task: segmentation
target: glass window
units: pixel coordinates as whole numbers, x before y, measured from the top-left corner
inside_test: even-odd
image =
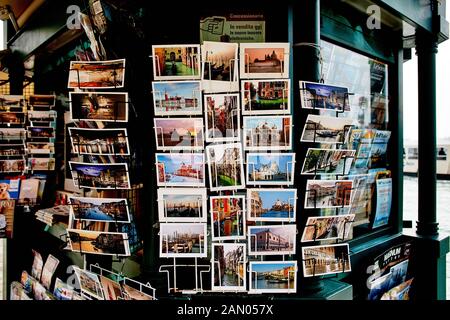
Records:
[[[447,148],[443,147],[439,147],[437,150],[437,160],[446,161],[447,159]]]

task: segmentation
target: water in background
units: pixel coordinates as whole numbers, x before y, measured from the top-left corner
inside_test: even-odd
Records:
[[[450,181],[437,180],[437,202],[438,220],[441,233],[448,234],[450,235]],[[404,220],[412,220],[414,229],[417,221],[418,203],[418,179],[414,177],[410,177],[404,176],[404,189],[403,193],[404,197]],[[447,299],[450,300],[450,254],[447,257]]]

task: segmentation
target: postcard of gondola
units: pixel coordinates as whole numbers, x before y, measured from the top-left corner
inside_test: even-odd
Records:
[[[289,114],[291,110],[290,87],[290,79],[262,79],[258,80],[241,80],[242,104],[242,115],[257,115],[280,114]]]
[[[353,184],[353,180],[307,180],[305,195],[304,209],[311,209],[336,208],[343,207],[349,207],[351,204]]]
[[[69,92],[70,110],[71,119],[77,121],[93,121],[116,122],[128,122],[128,93],[110,92]]]
[[[27,148],[28,153],[33,154],[49,154],[54,153],[54,143],[48,142],[27,142],[26,148]]]
[[[349,214],[347,215],[328,216],[312,217],[308,217],[305,228],[303,233],[301,242],[308,242],[339,239],[344,240],[348,239],[351,231],[353,222],[355,218],[355,214]]]
[[[292,116],[264,116],[252,117],[243,117],[243,130],[245,137],[244,150],[256,151],[279,150],[292,150]]]
[[[213,241],[232,240],[241,240],[245,239],[246,229],[246,213],[245,196],[235,195],[230,196],[214,196],[210,197],[211,227],[212,239]]]
[[[207,257],[207,230],[206,223],[160,223],[160,257],[167,258],[198,257]]]
[[[241,189],[245,188],[244,164],[242,146],[240,143],[233,143],[229,144],[224,144],[210,145],[206,147],[206,151],[209,173],[210,187],[211,191],[232,190]]]
[[[82,294],[86,294],[90,297],[100,300],[104,300],[104,296],[101,284],[98,275],[96,274],[80,268],[76,266],[72,266],[72,267],[77,278],[80,289]]]
[[[204,41],[201,47],[202,53],[202,85],[205,93],[226,92],[235,92],[239,91],[238,70],[238,43],[233,43]]]
[[[297,189],[284,189],[276,188],[278,189],[264,188],[257,188],[253,189],[247,189],[247,218],[249,221],[294,222],[296,221],[296,211]]]
[[[127,130],[126,128],[108,129],[101,129],[103,130],[96,129],[78,128],[68,127],[73,152],[79,154],[104,155],[111,155],[124,156],[130,154]]]
[[[104,189],[130,189],[130,181],[128,173],[128,167],[127,163],[111,163],[107,164],[85,163],[69,161],[69,164],[73,180],[75,186],[81,188]]]
[[[158,198],[158,214],[160,222],[207,222],[207,197],[205,188],[160,188],[157,190]]]
[[[124,87],[125,73],[125,59],[117,59],[119,60],[99,61],[70,61],[70,67],[68,84],[68,88],[89,89],[107,89],[122,88]]]
[[[249,293],[296,293],[297,289],[297,261],[258,261],[254,262],[250,262],[249,271],[250,278]]]
[[[296,253],[296,236],[297,230],[295,224],[289,224],[287,225],[275,225],[253,226],[248,226],[248,239],[249,255],[290,255]]]
[[[341,144],[346,143],[350,131],[352,127],[353,119],[348,118],[344,118],[328,117],[309,114],[305,124],[301,138],[301,142],[309,142],[327,144]]]
[[[157,149],[162,151],[179,150],[203,150],[204,146],[203,131],[204,127],[202,118],[154,118],[154,126]]]
[[[0,110],[0,124],[3,125],[21,125],[25,123],[26,119],[26,114],[23,112],[1,112]]]
[[[232,142],[240,140],[240,117],[239,94],[209,94],[204,96],[206,131],[206,142]]]
[[[152,45],[153,70],[154,80],[177,80],[196,79],[200,79],[200,46],[197,44],[173,44],[169,45]]]
[[[161,81],[159,82],[152,82],[152,88],[154,112],[156,116],[187,115],[198,115],[203,114],[202,105],[202,98],[201,91],[202,93],[201,81]]]
[[[56,96],[54,95],[38,95],[34,94],[36,95],[30,95],[28,99],[28,103],[33,109],[36,107],[41,109],[43,108],[47,108],[49,109],[54,107],[56,103]]]
[[[309,148],[303,164],[301,175],[347,175],[351,168],[355,154],[355,150],[333,149],[329,149]]]
[[[129,223],[130,221],[130,217],[127,199],[123,198],[97,198],[81,197],[69,196],[70,211],[73,219],[83,221]]]
[[[350,111],[349,96],[348,88],[344,87],[329,85],[321,83],[317,83],[304,81],[299,81],[300,95],[300,100],[303,108],[308,109],[322,109],[340,112]]]
[[[211,262],[212,261],[211,275],[212,291],[231,291],[235,292],[242,291],[246,291],[247,270],[246,267],[246,251],[245,244],[239,243],[214,243],[211,250],[212,254]]]
[[[303,272],[305,277],[309,277],[332,274],[338,273],[351,272],[351,266],[349,250],[349,244],[333,244],[335,245],[311,246],[302,248]]]
[[[72,251],[76,252],[101,255],[106,255],[129,256],[130,252],[128,237],[128,233],[106,232],[102,232],[73,229],[67,229],[68,234],[68,238]]]
[[[290,43],[240,43],[240,74],[241,78],[285,78],[289,78],[289,65]]]
[[[155,153],[156,160],[157,176],[157,185],[167,187],[173,186],[196,187],[205,187],[205,162],[203,153]]]
[[[292,185],[294,181],[295,155],[294,153],[247,153],[247,185]]]

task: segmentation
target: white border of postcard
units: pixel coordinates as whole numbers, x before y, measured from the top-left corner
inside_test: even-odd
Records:
[[[70,89],[111,89],[124,88],[125,79],[126,63],[126,59],[114,59],[116,60],[94,61],[70,61],[70,67],[67,87]],[[123,70],[123,73],[121,79],[116,79],[120,83],[115,86],[109,86],[93,87],[83,86],[79,82],[77,86],[70,86],[71,77],[71,73],[75,71],[75,77],[78,83],[78,75],[74,68],[73,69],[73,64],[84,64],[105,65],[118,63],[123,61],[123,67],[119,68]],[[116,69],[106,69],[109,70],[118,70]]]
[[[249,292],[254,294],[259,293],[296,293],[297,289],[297,280],[298,266],[296,260],[291,260],[289,261],[251,261],[249,265]],[[293,289],[263,289],[253,288],[253,283],[252,279],[253,273],[253,265],[272,265],[274,264],[279,265],[293,265],[295,269],[294,274],[294,280]]]
[[[88,128],[68,127],[71,143],[72,149],[76,154],[97,155],[107,155],[126,156],[130,156],[130,149],[127,130],[126,128],[112,128],[102,129],[92,128]],[[120,153],[116,152],[110,153],[105,153],[97,152],[99,153],[80,152],[80,147],[90,145],[88,144],[79,144],[77,150],[74,145],[72,131],[78,131],[93,132],[98,131],[102,133],[107,132],[115,132],[113,131],[121,132],[125,135],[121,138],[125,139],[127,152],[125,153]],[[114,141],[112,145],[112,150],[115,147],[114,143],[118,143],[117,134],[114,138]]]
[[[347,214],[343,215],[323,216],[314,216],[308,217],[302,236],[301,241],[303,243],[319,241],[324,241],[331,240],[340,239],[344,240],[349,238],[350,230],[351,232],[353,221],[354,223],[355,214]],[[318,238],[309,240],[305,240],[308,228],[315,229],[315,224],[312,223],[313,220],[324,220],[326,221],[334,218],[338,218],[343,220],[346,225],[343,230],[338,230],[337,237],[323,238]],[[347,222],[344,221],[348,218]]]
[[[241,291],[246,291],[247,279],[247,262],[246,247],[245,243],[212,243],[211,252],[211,290],[220,292],[227,291],[232,291],[236,292]],[[228,247],[243,247],[243,260],[238,263],[243,265],[243,282],[242,286],[227,286],[222,284],[221,286],[217,286],[214,284],[215,272],[215,263],[216,265],[215,256],[215,247],[219,246]],[[218,263],[218,264],[220,268],[220,263]],[[218,276],[220,277],[220,273]]]
[[[247,220],[252,221],[276,222],[296,222],[296,213],[297,193],[297,189],[292,189],[270,188],[247,188]],[[293,205],[293,210],[289,213],[287,218],[277,217],[258,217],[252,216],[251,207],[252,209],[252,192],[269,192],[278,193],[276,192],[285,193],[294,193],[294,199],[289,198],[289,201],[292,201]]]
[[[302,133],[300,142],[306,142],[335,145],[336,144],[344,144],[347,142],[349,134],[352,128],[353,119],[349,118],[344,118],[330,117],[317,115],[309,114],[305,123]],[[339,135],[341,133],[343,137],[342,141],[325,141],[319,136],[317,127],[313,130],[313,139],[308,140],[305,137],[306,129],[309,122],[320,123],[320,120],[328,121],[332,121],[336,123],[341,129],[337,130]],[[345,128],[346,126],[350,127],[347,131]],[[316,135],[315,140],[314,139]]]
[[[210,213],[211,235],[212,240],[214,241],[233,240],[242,240],[246,239],[246,200],[245,196],[241,195],[232,195],[228,196],[209,196]],[[214,222],[213,215],[214,217],[213,208],[213,200],[215,199],[219,199],[221,198],[228,199],[237,198],[242,200],[241,216],[243,229],[242,228],[241,233],[243,235],[233,236],[214,236]]]
[[[290,79],[246,79],[241,81],[241,101],[242,115],[281,115],[285,114],[290,115],[291,113],[291,97],[290,93],[291,87],[291,83]],[[246,110],[245,94],[250,91],[245,89],[245,83],[254,82],[259,84],[261,82],[284,82],[287,84],[283,90],[283,94],[282,99],[286,97],[287,101],[284,105],[286,107],[282,109],[253,110]],[[249,103],[251,109],[251,99]]]
[[[128,122],[128,106],[129,102],[128,97],[128,93],[126,92],[104,92],[96,91],[88,92],[82,91],[84,92],[69,92],[69,98],[70,118],[74,121],[89,121],[112,122]],[[86,96],[90,94],[103,95],[120,95],[124,96],[124,98],[125,102],[123,103],[125,108],[125,119],[119,119],[117,115],[114,115],[116,119],[85,119],[73,118],[73,102],[72,95],[84,95]],[[81,105],[77,107],[81,107]],[[121,104],[120,102],[119,105]]]
[[[125,201],[125,205],[127,216],[127,220],[125,221],[117,221],[118,224],[119,223],[129,223],[131,222],[128,204],[128,202],[126,198],[101,198],[85,197],[69,196],[68,198],[70,205],[70,213],[72,216],[73,220],[80,221],[91,221],[111,223],[115,223],[116,221],[114,220],[100,220],[84,218],[76,218],[73,209],[74,205],[72,201],[72,199],[92,204],[96,204],[93,202],[98,202],[109,203],[116,202]]]
[[[247,153],[246,162],[246,181],[247,185],[255,186],[264,185],[287,185],[289,186],[294,184],[295,163],[296,163],[295,159],[296,153]],[[293,160],[287,163],[291,163],[291,173],[286,172],[288,179],[290,175],[290,180],[280,181],[253,181],[255,180],[250,181],[249,176],[250,178],[250,174],[249,165],[250,167],[249,158],[251,156],[257,156],[255,157],[268,156],[266,155],[273,156],[289,156]]]
[[[201,75],[201,50],[199,44],[168,44],[164,45],[152,45],[152,57],[153,75],[155,80],[185,80],[200,79]],[[192,74],[194,75],[180,76],[161,76],[160,74],[161,70],[157,66],[158,59],[155,53],[155,49],[159,49],[162,48],[197,48],[197,65],[198,75]]]
[[[207,238],[208,240],[207,231],[207,223],[161,223],[160,226],[159,239],[159,249],[160,257],[165,258],[182,258],[207,257]],[[198,226],[202,227],[203,235],[203,252],[197,253],[169,253],[163,252],[163,231],[162,229],[169,226],[180,227]]]
[[[264,78],[289,78],[289,71],[290,49],[290,43],[274,42],[270,43],[240,43],[240,75],[241,79],[253,78],[257,79]],[[258,73],[246,72],[247,55],[245,52],[246,49],[284,49],[283,65],[283,69],[280,68],[280,72]]]
[[[158,198],[157,197],[158,205],[158,214],[160,222],[207,222],[207,195],[206,188],[201,188],[197,189],[191,188],[172,188],[174,189],[166,188],[160,188],[157,190]],[[201,204],[200,211],[200,215],[198,218],[194,217],[168,217],[165,210],[165,205],[164,196],[167,195],[190,195],[199,197],[199,204]]]
[[[205,171],[205,157],[204,153],[180,153],[182,152],[177,153],[155,153],[155,163],[157,179],[157,186],[160,187],[205,187],[206,181],[205,183],[206,178]],[[189,157],[202,157],[202,162],[198,164],[201,165],[201,173],[202,177],[200,182],[160,182],[159,177],[158,158],[159,156],[170,157],[174,157],[178,155]],[[164,172],[165,174],[165,169]]]
[[[249,116],[243,117],[243,143],[245,151],[266,151],[268,150],[281,151],[292,150],[292,144],[293,132],[292,116],[284,115],[279,116]],[[251,138],[251,144],[253,144],[253,140],[254,132],[251,131],[256,129],[254,128],[248,128],[248,121],[254,120],[259,119],[263,120],[266,119],[271,120],[280,119],[282,124],[284,119],[289,119],[289,125],[283,127],[284,134],[285,138],[289,140],[288,144],[282,145],[277,143],[274,145],[267,145],[259,146],[247,145],[248,142],[247,139],[248,136]],[[248,129],[250,131],[248,135],[247,134]],[[276,132],[281,131],[280,129]],[[272,135],[272,133],[269,134]]]
[[[292,255],[296,253],[297,231],[295,224],[288,224],[284,225],[269,225],[253,226],[249,226],[247,234],[248,238],[248,255],[257,256],[263,256],[286,255]],[[286,229],[286,232],[291,233],[294,237],[288,237],[287,241],[289,245],[292,245],[292,249],[276,251],[263,250],[259,251],[258,249],[256,235],[252,234],[252,230],[257,230],[259,229],[263,230],[266,229],[277,229],[281,230]],[[254,250],[252,250],[252,243],[256,244]],[[284,234],[279,234],[276,236],[284,237]]]
[[[349,248],[349,244],[347,243],[338,243],[340,244],[322,245],[312,246],[308,246],[302,247],[302,255],[303,275],[305,277],[312,277],[331,274],[337,274],[342,273],[351,272],[351,264]],[[344,270],[339,270],[331,272],[327,272],[319,273],[314,272],[314,274],[306,274],[306,264],[305,249],[316,248],[337,247],[335,246],[340,246],[347,247],[347,253],[349,268],[343,271]]]
[[[153,81],[152,84],[153,108],[155,116],[190,115],[203,115],[202,82],[197,80],[198,81]],[[197,84],[199,89],[197,93],[194,89],[192,93],[193,95],[198,94],[198,97],[193,98],[198,98],[197,103],[197,107],[191,110],[178,110],[180,111],[175,110],[171,111],[167,110],[160,110],[156,108],[156,103],[159,97],[159,101],[163,101],[164,95],[160,90],[156,90],[155,86],[165,85],[169,85],[171,84],[175,85],[184,84]]]

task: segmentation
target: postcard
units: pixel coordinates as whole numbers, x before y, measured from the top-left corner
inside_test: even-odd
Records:
[[[123,198],[93,198],[68,196],[72,217],[76,220],[94,221],[101,222],[105,222],[130,223],[130,217],[127,199]]]
[[[57,300],[72,300],[73,295],[74,291],[73,288],[58,278],[56,278],[53,294]]]
[[[29,138],[54,138],[55,136],[55,132],[54,128],[50,127],[27,127],[28,137]]]
[[[337,273],[350,272],[351,270],[351,265],[349,253],[349,244],[333,244],[335,245],[311,246],[302,248],[303,269],[304,277],[308,277],[331,274]]]
[[[30,95],[28,99],[28,104],[33,107],[44,107],[53,108],[55,105],[56,100],[56,96],[54,95],[38,95],[34,94],[36,95]]]
[[[156,161],[156,166],[158,175],[157,186],[205,186],[205,168],[204,153],[155,153]]]
[[[0,128],[0,141],[3,140],[23,140],[27,138],[26,130],[22,128]]]
[[[15,144],[0,144],[0,157],[20,156],[24,156],[25,154],[25,147],[24,143],[19,143]]]
[[[305,81],[299,81],[300,97],[302,108],[311,109],[322,109],[340,112],[346,111],[350,111],[349,96],[348,88]]]
[[[347,118],[342,118],[330,117],[314,115],[310,114],[307,119],[303,131],[301,139],[302,142],[309,142],[327,144],[341,144],[346,143],[350,131],[352,127],[353,119]]]
[[[0,160],[0,172],[6,173],[10,173],[23,172],[25,169],[25,160],[23,159],[10,159],[8,160]]]
[[[18,199],[19,193],[20,181],[22,180],[18,179],[13,179],[9,180],[5,179],[6,180],[0,180],[0,201],[5,200],[14,199]]]
[[[204,126],[202,118],[154,118],[154,128],[155,132],[157,149],[162,151],[173,150],[203,150],[204,146],[203,131]]]
[[[70,108],[70,113],[72,121],[73,120],[115,122],[128,122],[128,106],[129,102],[128,97],[128,93],[110,92],[69,92]]]
[[[279,114],[289,114],[291,110],[290,91],[290,79],[267,79],[262,80],[245,80],[241,81],[242,101],[242,115],[256,115]]]
[[[245,218],[245,196],[211,196],[210,198],[211,226],[212,240],[234,240],[245,239],[245,231],[246,227]]]
[[[246,291],[246,276],[247,272],[246,267],[246,255],[245,244],[235,243],[214,243],[212,246],[212,264],[211,273],[212,291]]]
[[[130,151],[129,146],[127,130],[126,128],[108,129],[96,129],[74,128],[70,127],[68,128],[72,145],[72,149],[75,153],[97,155],[114,155],[121,156],[130,155]]]
[[[104,295],[104,300],[119,300],[119,297],[122,297],[122,292],[121,287],[119,283],[108,278],[104,276],[100,275],[99,278],[100,278],[100,282],[102,286]]]
[[[245,188],[245,182],[243,162],[242,147],[241,143],[233,143],[231,144],[226,144],[210,145],[206,147],[206,152],[208,164],[210,187],[211,191],[230,190],[242,189]]]
[[[294,181],[295,153],[247,153],[247,184],[252,185],[292,185]]]
[[[16,125],[20,125],[25,123],[26,119],[26,114],[23,112],[0,112],[0,124],[9,125],[13,124]]]
[[[249,255],[291,255],[296,253],[296,234],[297,232],[296,225],[291,224],[289,225],[275,225],[253,226],[248,226],[248,231]]]
[[[263,151],[272,150],[288,150],[292,149],[292,116],[260,116],[256,117],[243,117],[243,130],[245,138],[244,150],[258,151],[265,150]]]
[[[27,143],[26,147],[29,154],[52,154],[55,152],[54,147],[54,143],[52,142],[27,142]]]
[[[207,232],[206,223],[160,223],[160,257],[168,258],[173,257],[175,258],[180,257],[207,257]]]
[[[28,294],[32,293],[33,289],[34,283],[39,282],[34,276],[30,276],[27,271],[22,271],[21,275],[21,279],[20,282],[23,287],[24,291]],[[42,264],[40,264],[40,271],[38,272],[41,272],[42,268]],[[35,266],[35,264],[36,260],[33,261],[33,266]],[[42,262],[42,258],[41,260],[37,263],[41,263]],[[35,269],[32,269],[32,274],[34,270]],[[33,252],[34,255],[34,250],[32,250]],[[39,274],[39,278],[40,277],[40,273]]]
[[[43,267],[41,278],[41,282],[43,286],[47,289],[50,289],[50,287],[53,275],[59,263],[59,260],[52,255],[48,255],[47,259]]]
[[[238,44],[234,43],[216,42],[204,41],[201,47],[202,55],[202,84],[205,93],[222,92],[235,92],[239,91],[238,72]]]
[[[289,78],[289,61],[290,47],[289,43],[240,43],[240,74],[241,78]]]
[[[296,293],[297,289],[297,261],[259,261],[257,262],[250,262],[249,272],[250,276],[250,282],[249,293]]]
[[[206,200],[207,196],[205,188],[193,189],[195,188],[179,188],[173,189],[165,188],[161,188],[157,190],[158,192],[158,206],[159,222],[207,222],[207,205]]]
[[[304,230],[301,242],[306,242],[326,240],[340,239],[344,240],[349,238],[349,235],[352,228],[352,224],[355,218],[355,214],[350,214],[346,215],[330,216],[312,217],[308,217]]]
[[[31,178],[20,181],[21,182],[20,187],[19,200],[30,201],[36,201],[38,195],[41,182],[39,179]]]
[[[28,161],[29,168],[32,170],[39,171],[50,171],[55,170],[55,158],[29,158]]]
[[[14,223],[14,217],[16,200],[0,200],[0,241],[5,238],[9,239],[13,239]]]
[[[73,266],[74,271],[77,278],[80,289],[82,294],[86,294],[90,297],[100,300],[104,300],[104,296],[101,283],[97,274],[79,268],[75,266]]]
[[[329,149],[309,148],[302,168],[301,175],[348,175],[355,156],[355,150],[333,149]]]
[[[41,277],[43,266],[43,260],[41,254],[37,251],[32,249],[32,253],[34,258],[31,271],[31,276],[36,279],[40,279]]]
[[[22,109],[22,111],[25,107],[25,100],[23,95],[0,95],[0,110],[3,111],[9,111],[13,109]]]
[[[125,59],[117,59],[119,60],[99,61],[71,61],[69,75],[68,88],[89,89],[105,89],[122,88],[124,87],[125,73]]]
[[[392,178],[385,179],[376,179],[376,211],[373,220],[372,228],[377,228],[388,224],[390,216],[392,203]]]
[[[21,283],[16,281],[12,281],[10,287],[10,300],[14,301],[23,300],[29,301],[32,300],[27,294],[27,293],[24,289]]]
[[[57,111],[55,110],[47,110],[43,111],[39,110],[28,110],[27,116],[30,121],[47,121],[51,122],[56,120],[57,116]]]
[[[206,142],[231,142],[240,140],[240,117],[239,94],[211,94],[209,95],[204,95],[206,131]]]
[[[123,300],[155,300],[152,296],[147,294],[124,283],[121,283],[121,287],[123,298]]]
[[[353,180],[307,180],[305,195],[305,201],[304,208],[309,209],[345,207],[349,207],[351,204],[353,184]]]
[[[247,219],[251,221],[262,221],[285,222],[295,222],[296,218],[296,211],[297,189],[280,189],[258,188],[256,189],[247,189],[247,213],[248,211]]]
[[[84,253],[103,255],[130,256],[130,251],[128,237],[127,233],[89,231],[74,229],[67,229],[69,241],[72,251]]]
[[[152,82],[152,88],[154,112],[156,116],[179,115],[198,115],[203,113],[202,108],[202,89],[200,81],[162,81],[160,82]]]
[[[377,130],[370,149],[370,168],[382,168],[386,166],[386,160],[388,145],[389,140],[391,135],[391,131]]]
[[[33,285],[33,290],[34,300],[41,301],[55,300],[55,297],[49,292],[47,290],[41,283],[36,281]]]
[[[130,181],[128,173],[128,166],[126,163],[104,164],[84,163],[69,161],[69,165],[73,177],[74,185],[80,188],[105,189],[130,189]]]
[[[154,80],[175,80],[196,79],[200,79],[200,46],[193,44],[176,44],[172,45],[152,45],[153,69]]]

